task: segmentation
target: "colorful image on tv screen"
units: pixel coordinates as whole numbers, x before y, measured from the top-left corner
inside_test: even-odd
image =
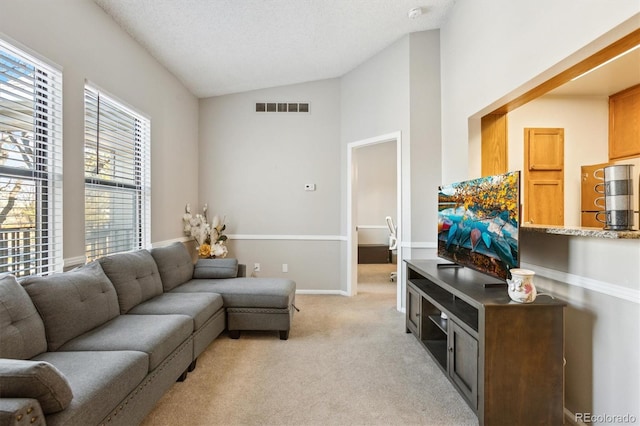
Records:
[[[439,187],[438,202],[438,256],[498,278],[505,279],[509,277],[508,270],[519,266],[518,249],[518,238],[520,195],[520,171],[505,173],[451,184]]]

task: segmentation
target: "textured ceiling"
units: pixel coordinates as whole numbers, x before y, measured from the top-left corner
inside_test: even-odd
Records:
[[[93,0],[126,31],[177,77],[199,98],[342,76],[406,34],[413,32],[439,28],[456,0],[107,0]],[[420,6],[424,13],[416,19],[408,19],[408,10]]]

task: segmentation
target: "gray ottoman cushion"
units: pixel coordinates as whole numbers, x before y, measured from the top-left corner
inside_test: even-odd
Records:
[[[28,359],[47,350],[47,344],[44,325],[31,299],[25,290],[12,275],[5,275],[0,277],[0,358]]]
[[[90,330],[103,324],[119,315],[119,306],[115,289],[104,273],[99,263],[94,261],[86,265],[68,272],[41,277],[27,277],[21,283],[28,292],[43,320],[48,344],[48,351],[54,351],[61,347],[64,343]]]
[[[143,352],[149,355],[149,371],[154,369],[173,351],[189,338],[193,330],[193,321],[190,317],[183,315],[120,315],[107,323],[80,336],[68,342],[60,348],[60,351],[115,351],[130,350]]]
[[[194,330],[198,330],[204,323],[223,307],[223,299],[219,294],[209,293],[205,294],[201,293],[165,293],[140,304],[129,311],[129,314],[159,315],[162,314],[181,314],[186,315],[193,319],[194,325]]]
[[[180,241],[163,247],[159,247],[151,249],[151,253],[158,267],[165,293],[180,285],[192,279],[194,267],[191,257],[185,246]]]
[[[120,313],[125,314],[132,308],[140,303],[152,298],[163,293],[163,289],[162,284],[156,263],[150,253],[146,250],[140,250],[133,252],[116,254],[104,257],[99,260],[103,270],[114,286],[118,295],[118,300],[120,307]]]
[[[130,351],[110,351],[98,352],[86,351],[84,352],[49,352],[39,355],[35,359],[48,362],[55,366],[66,378],[72,390],[74,397],[66,409],[58,413],[47,415],[47,426],[66,425],[96,425],[141,384],[148,372],[148,358],[145,353]]]
[[[194,279],[176,288],[172,292],[213,292],[222,295],[225,307],[285,308],[289,308],[294,299],[296,286],[295,281],[279,278],[234,278],[232,279]]]
[[[40,361],[5,359],[0,359],[0,393],[3,398],[33,398],[38,400],[45,414],[54,413],[67,408],[73,397],[73,393],[66,379],[58,369],[47,362]]]

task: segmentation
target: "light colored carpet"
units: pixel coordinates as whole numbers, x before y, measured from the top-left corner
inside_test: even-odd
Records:
[[[174,384],[142,424],[146,426],[171,425],[475,425],[479,422],[473,413],[413,335],[405,333],[404,315],[395,309],[395,284],[387,279],[394,265],[359,265],[359,295],[355,297],[323,295],[296,295],[296,304],[302,311],[295,314],[289,340],[280,341],[277,333],[243,332],[239,340],[231,340],[224,333],[200,356],[196,370],[190,374],[185,382]]]

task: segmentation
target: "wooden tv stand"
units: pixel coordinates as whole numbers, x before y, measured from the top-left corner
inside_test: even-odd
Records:
[[[506,286],[484,286],[499,281],[468,268],[437,268],[438,260],[406,260],[406,331],[413,333],[478,416],[480,425],[531,424],[563,424],[564,356],[563,323],[565,303],[541,294],[532,304],[519,304],[510,300]]]

